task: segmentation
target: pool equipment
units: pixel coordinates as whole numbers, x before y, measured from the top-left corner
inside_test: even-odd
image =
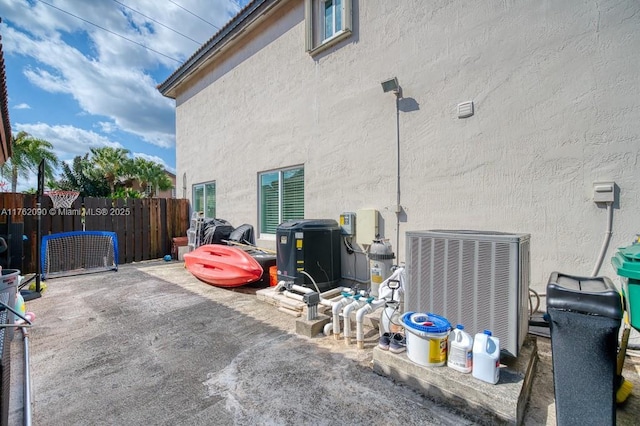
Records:
[[[382,307],[386,305],[386,301],[370,297],[366,299],[366,304],[356,312],[356,342],[359,349],[364,349],[364,338],[363,323],[365,315],[369,313],[373,312]]]
[[[457,230],[432,230],[428,231],[410,231],[406,233],[406,248],[407,282],[405,288],[405,310],[410,311],[429,311],[439,313],[455,324],[464,324],[468,332],[472,335],[486,329],[492,330],[494,336],[499,338],[502,348],[512,356],[517,357],[528,333],[529,321],[530,235],[487,231]]]
[[[368,255],[370,268],[371,286],[370,294],[375,297],[379,297],[379,288],[382,282],[387,279],[391,272],[395,255],[392,250],[390,243],[381,239],[375,239],[369,248]]]
[[[353,301],[349,304],[343,309],[343,319],[344,323],[343,330],[343,335],[345,344],[349,345],[351,342],[351,313],[358,310],[367,304],[368,298],[361,294],[357,294],[353,296]]]
[[[332,315],[333,319],[332,321],[334,338],[337,340],[340,339],[340,313],[344,307],[353,302],[352,298],[354,295],[353,293],[343,292],[342,294],[342,298],[336,302],[332,306]]]
[[[283,222],[276,228],[277,261],[278,280],[292,281],[296,284],[308,287],[321,292],[338,287],[341,279],[341,228],[335,220],[327,219],[306,219]],[[305,271],[316,279],[317,290],[307,275],[300,273],[300,271]]]
[[[402,317],[402,322],[404,325],[406,333],[407,355],[411,361],[419,365],[427,367],[443,366],[446,362],[447,350],[447,341],[451,327],[449,321],[444,317],[431,313],[423,313],[407,312]]]
[[[380,327],[380,335],[386,332],[395,333],[402,331],[401,315],[403,311],[404,288],[405,276],[405,269],[401,267],[396,269],[390,277],[382,283],[379,289],[380,297],[378,298],[386,301],[383,311],[381,312]]]

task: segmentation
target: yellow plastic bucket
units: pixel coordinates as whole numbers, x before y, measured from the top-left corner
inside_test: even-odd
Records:
[[[408,312],[403,315],[402,320],[405,327],[405,332],[407,352],[408,358],[415,363],[427,367],[433,367],[446,365],[447,355],[448,338],[451,328],[449,321],[443,317],[429,313],[422,313]]]

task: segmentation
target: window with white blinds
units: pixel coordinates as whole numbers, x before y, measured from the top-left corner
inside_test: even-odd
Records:
[[[304,167],[300,166],[296,167],[261,173],[259,176],[259,183],[260,216],[259,225],[261,235],[275,235],[277,226],[281,223],[285,221],[304,218]]]

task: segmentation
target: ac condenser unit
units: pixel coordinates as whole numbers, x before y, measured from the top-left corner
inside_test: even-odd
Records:
[[[407,231],[405,307],[405,311],[429,312],[444,316],[452,325],[463,324],[467,332],[472,335],[487,329],[499,338],[501,349],[516,357],[528,332],[528,303],[530,268],[529,257],[530,235],[483,231],[453,230]]]

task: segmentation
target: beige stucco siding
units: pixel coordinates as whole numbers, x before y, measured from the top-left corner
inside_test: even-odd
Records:
[[[217,215],[235,224],[250,223],[257,227],[257,172],[299,164],[305,165],[305,209],[307,218],[338,218],[341,212],[373,207],[381,212],[383,235],[404,260],[404,231],[440,228],[490,230],[531,233],[531,286],[542,291],[552,270],[585,275],[591,274],[605,232],[606,210],[592,202],[593,182],[615,180],[621,192],[614,214],[612,243],[601,273],[615,277],[608,260],[616,247],[628,244],[640,228],[640,167],[640,107],[640,5],[634,1],[605,1],[586,4],[582,1],[434,2],[414,1],[354,0],[354,32],[351,38],[314,57],[305,52],[303,1],[289,1],[238,41],[210,67],[201,71],[198,82],[181,89],[177,100],[177,176],[187,173],[188,194],[192,184],[213,180],[217,182]],[[380,81],[395,76],[399,79],[405,97],[400,101],[401,201],[407,219],[400,226],[400,242],[395,241],[396,167],[396,125],[395,96],[381,91]],[[471,100],[475,102],[475,116],[457,119],[456,104]],[[259,241],[260,245],[273,247],[272,241]]]

